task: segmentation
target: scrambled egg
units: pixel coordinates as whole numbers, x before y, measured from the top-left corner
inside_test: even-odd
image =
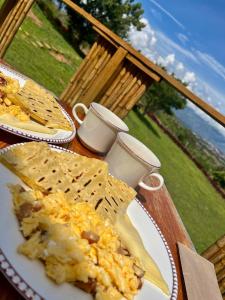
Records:
[[[7,114],[9,114],[15,117],[20,121],[21,121],[25,122],[30,120],[29,116],[17,105],[13,105],[13,104],[11,100],[12,99],[14,94],[18,92],[20,88],[18,80],[12,78],[4,75],[4,74],[0,72],[0,115]]]
[[[15,79],[8,76],[7,76],[0,71],[0,87],[1,91],[2,91],[7,94],[8,93],[13,93],[13,94],[18,92],[20,88],[20,86],[18,80]]]
[[[4,103],[0,103],[0,115],[7,114],[9,114],[16,117],[19,121],[21,121],[25,122],[30,120],[29,116],[17,105],[14,105],[10,103],[8,106]],[[4,101],[8,100],[9,99],[5,98]]]
[[[62,192],[58,192],[54,194],[44,195],[40,192],[36,191],[25,191],[19,186],[14,186],[12,189],[15,213],[20,221],[21,230],[26,240],[23,244],[19,246],[18,251],[31,259],[41,259],[45,264],[47,275],[58,284],[65,282],[70,282],[82,288],[86,284],[90,288],[87,291],[93,294],[97,300],[109,299],[132,299],[140,287],[140,278],[135,274],[134,265],[138,267],[138,262],[136,258],[120,254],[118,249],[122,246],[118,235],[109,221],[98,215],[91,205],[85,202],[75,203],[67,200]]]

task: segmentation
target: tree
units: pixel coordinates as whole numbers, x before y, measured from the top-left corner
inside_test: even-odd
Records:
[[[146,25],[140,21],[141,17],[144,12],[142,8],[141,3],[134,2],[134,0],[76,0],[78,1],[73,1],[109,28],[118,35],[123,38],[127,38],[129,29],[131,25],[135,26],[137,30],[141,30]],[[67,12],[70,17],[69,28],[72,34],[75,36],[79,43],[85,41],[89,43],[93,43],[95,36],[91,24],[72,9],[67,6]]]
[[[144,95],[141,99],[140,105],[143,109],[143,114],[150,113],[154,113],[158,111],[163,111],[169,114],[173,114],[172,108],[179,109],[183,109],[186,105],[186,99],[176,91],[173,87],[163,80],[160,83],[154,82],[150,88]]]
[[[223,170],[216,170],[218,171],[214,171],[213,174],[213,178],[224,190],[225,188],[225,171]]]

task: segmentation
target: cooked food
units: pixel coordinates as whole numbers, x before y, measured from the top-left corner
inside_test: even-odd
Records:
[[[35,120],[40,123],[48,127],[53,128],[68,130],[72,130],[70,123],[62,112],[60,106],[52,94],[31,80],[27,80],[23,88],[19,90],[16,94],[9,98],[14,104],[18,105]]]
[[[145,279],[152,283],[163,291],[167,295],[169,296],[169,290],[168,286],[163,277],[157,265],[151,257],[146,250],[140,237],[137,231],[126,214],[119,212],[116,217],[116,222],[115,220],[114,226],[122,241],[127,250],[135,257],[139,257],[141,269],[136,268],[136,274],[142,275],[143,269],[145,270],[144,276]]]
[[[30,120],[29,115],[28,115],[17,105],[13,105],[11,101],[7,98],[4,98],[2,101],[2,103],[0,103],[0,116],[7,115],[9,116],[7,117],[14,117],[18,120],[16,121],[25,122],[26,122]],[[1,102],[1,98],[0,101]]]
[[[0,121],[5,124],[23,129],[49,134],[56,134],[57,129],[72,130],[70,123],[62,112],[58,103],[52,94],[31,80],[27,80],[24,87],[21,89],[17,80],[6,75],[0,72]]]
[[[20,87],[18,81],[18,80],[12,78],[7,76],[0,72],[0,116],[4,115],[5,116],[7,115],[15,117],[20,121],[25,122],[30,120],[29,116],[22,110],[20,106],[16,105],[14,105],[10,99],[15,94],[19,91]]]
[[[18,117],[14,117],[14,116],[8,113],[5,113],[1,115],[1,112],[0,115],[0,122],[2,122],[4,124],[18,128],[23,129],[30,131],[47,134],[54,134],[58,131],[55,129],[48,128],[31,120],[24,120],[24,117],[23,117],[22,116],[23,120],[20,120],[20,116],[22,115],[18,115]],[[25,117],[26,119],[28,116]],[[1,111],[1,107],[0,109]]]
[[[20,88],[18,80],[16,80],[8,76],[7,76],[0,71],[0,89],[1,93],[8,94],[13,94],[18,92]],[[1,99],[1,95],[0,97]]]
[[[15,173],[29,186],[45,193],[52,193],[62,189],[66,194],[67,198],[77,201],[86,201],[91,202],[99,213],[113,219],[117,211],[123,207],[127,207],[131,200],[135,197],[136,193],[133,189],[129,187],[124,183],[108,175],[108,167],[107,163],[93,158],[89,158],[75,154],[55,151],[50,148],[47,143],[41,142],[30,142],[23,145],[15,147],[1,156],[0,160]]]
[[[102,161],[67,152],[59,152],[49,147],[48,143],[40,142],[29,142],[12,148],[0,156],[0,161],[13,172],[32,190],[27,192],[21,187],[12,188],[15,212],[20,223],[22,232],[27,241],[18,248],[20,252],[32,259],[39,258],[45,262],[47,275],[58,283],[69,281],[88,292],[96,295],[96,299],[131,299],[142,285],[142,277],[154,284],[169,296],[169,289],[156,264],[146,250],[139,235],[126,214],[126,210],[130,202],[135,196],[136,192],[125,183],[109,175],[107,164]],[[126,265],[128,271],[122,271]],[[52,249],[52,240],[55,245]],[[117,263],[121,267],[116,267]],[[120,278],[118,283],[116,278]]]
[[[31,259],[41,259],[45,264],[46,274],[58,284],[65,282],[69,282],[95,296],[95,299],[122,299],[132,299],[142,285],[142,279],[145,273],[140,266],[138,259],[126,253],[121,253],[122,244],[116,231],[107,219],[104,219],[96,212],[91,204],[84,202],[77,203],[66,198],[64,192],[59,192],[45,195],[39,191],[26,191],[19,186],[11,187],[13,195],[14,209],[20,224],[21,231],[26,239],[24,243],[19,246],[18,251],[24,255]]]

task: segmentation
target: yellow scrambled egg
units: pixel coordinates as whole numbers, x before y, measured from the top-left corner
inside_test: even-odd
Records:
[[[111,299],[132,299],[137,292],[140,285],[140,280],[134,272],[134,265],[138,265],[137,261],[134,257],[122,255],[117,251],[121,245],[119,237],[117,233],[109,222],[98,215],[91,205],[85,202],[76,203],[68,201],[62,192],[52,194],[45,196],[41,193],[36,191],[31,191],[27,192],[22,190],[17,186],[12,189],[13,194],[14,208],[21,225],[21,231],[27,240],[23,244],[19,246],[19,252],[25,255],[31,259],[41,259],[45,264],[47,275],[59,284],[64,282],[79,283],[95,283],[95,289],[88,292],[95,294],[96,300]]]
[[[0,116],[4,114],[9,114],[15,117],[20,121],[21,121],[25,122],[30,120],[29,116],[17,105],[14,105],[11,100],[12,100],[14,94],[18,92],[20,88],[18,80],[12,78],[8,76],[7,76],[0,72]]]
[[[20,88],[19,81],[11,77],[7,76],[0,71],[0,89],[5,93],[9,93],[13,94],[18,92]]]
[[[9,114],[16,117],[19,121],[21,121],[25,122],[30,120],[29,116],[17,105],[14,105],[10,103],[9,105],[6,105],[5,102],[1,103],[0,104],[0,115],[7,114]],[[3,101],[8,100],[7,98]]]

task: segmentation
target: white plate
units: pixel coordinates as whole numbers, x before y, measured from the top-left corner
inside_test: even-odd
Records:
[[[66,143],[72,140],[76,134],[76,130],[74,124],[72,120],[66,111],[61,107],[62,113],[64,114],[71,125],[73,130],[69,131],[68,131],[60,129],[59,128],[55,134],[50,134],[40,133],[28,130],[22,129],[12,126],[5,124],[4,123],[0,121],[0,129],[2,129],[16,135],[24,137],[28,139],[34,140],[45,141],[49,143],[55,143],[59,144],[62,143]],[[7,76],[11,77],[18,80],[19,82],[20,87],[23,87],[25,83],[29,78],[9,68],[8,68],[4,65],[0,64],[0,71]]]
[[[18,254],[16,248],[25,240],[20,232],[17,220],[13,211],[12,197],[7,186],[8,183],[16,184],[21,183],[19,178],[1,164],[0,165],[0,188],[1,198],[0,221],[0,269],[9,281],[21,294],[25,299],[70,300],[74,299],[85,300],[93,299],[90,295],[69,284],[56,285],[44,274],[44,267],[42,263],[38,261],[31,261],[22,255]],[[176,300],[178,291],[177,277],[175,265],[169,248],[159,228],[153,219],[138,200],[134,199],[128,207],[128,215],[138,231],[143,241],[145,247],[158,266],[164,278],[168,285],[170,292],[170,297],[165,296],[158,288],[146,281],[144,283],[142,288],[135,297],[135,300],[169,300],[167,299]],[[20,144],[17,144],[0,150],[0,155],[11,148]],[[62,148],[55,146],[50,146],[57,150],[71,152]]]

